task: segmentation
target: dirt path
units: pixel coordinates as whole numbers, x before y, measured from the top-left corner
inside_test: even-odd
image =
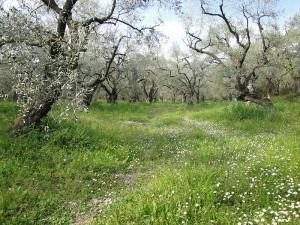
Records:
[[[222,129],[220,129],[218,125],[215,123],[208,121],[201,121],[201,122],[193,120],[186,118],[183,119],[186,124],[195,126],[203,131],[204,133],[215,136],[216,137],[228,136],[228,131],[226,131]]]
[[[87,204],[90,209],[90,213],[88,214],[84,212],[79,212],[74,215],[74,219],[72,225],[76,225],[91,224],[98,219],[91,214],[96,213],[100,213],[105,206],[112,203],[113,199],[114,200],[122,196],[107,197],[105,196],[102,198],[94,198],[90,200]],[[186,131],[186,127],[199,129],[205,133],[217,137],[227,136],[229,134],[224,130],[220,129],[220,126],[215,123],[208,121],[201,121],[201,122],[187,118],[183,119],[184,130]],[[134,172],[130,174],[117,175],[117,178],[124,181],[124,189],[130,189],[134,190],[134,186],[136,182],[136,177],[145,173],[138,172]],[[120,120],[119,123],[132,124],[137,124],[146,126],[152,123],[142,121]],[[173,128],[168,128],[164,135],[176,135],[182,132],[182,130],[178,130]],[[181,156],[187,154],[188,151],[179,151],[177,157],[176,155],[177,161],[180,160]],[[71,202],[67,204],[70,207],[76,207],[76,205]],[[149,170],[147,173],[151,173]]]

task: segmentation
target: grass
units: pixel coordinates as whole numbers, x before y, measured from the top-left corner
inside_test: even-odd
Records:
[[[291,95],[273,99],[274,107],[266,109],[251,105],[246,105],[235,102],[206,102],[190,107],[177,103],[131,103],[121,102],[116,105],[109,105],[101,101],[93,102],[89,113],[79,113],[77,122],[66,121],[58,122],[54,113],[26,134],[15,137],[8,137],[6,133],[18,110],[14,103],[0,101],[0,224],[168,224],[300,224],[300,204],[300,148],[300,113],[299,96]]]

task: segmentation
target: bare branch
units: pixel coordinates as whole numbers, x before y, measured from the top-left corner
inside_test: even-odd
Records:
[[[197,44],[202,41],[202,39],[193,34],[188,31],[185,32],[188,34],[188,35],[196,40],[196,41],[193,45],[193,39],[189,45],[189,49],[190,48],[194,50],[199,53],[205,54],[211,57],[220,64],[225,67],[225,65],[221,59],[216,55],[211,52],[204,50],[212,46],[211,38],[208,44],[204,47],[200,48],[197,47]]]
[[[53,10],[58,14],[60,14],[62,10],[57,4],[55,0],[41,0],[47,7],[52,9]]]
[[[6,40],[0,40],[0,48],[7,44],[20,43],[24,43],[29,46],[36,47],[43,47],[49,42],[41,41],[35,41],[37,42],[26,40],[28,39],[8,39]]]
[[[138,31],[138,32],[142,33],[142,31],[147,30],[149,30],[154,31],[156,27],[160,26],[159,25],[155,25],[151,27],[146,27],[138,28],[127,22],[119,19],[117,18],[110,18],[116,22],[118,22],[122,23],[126,25],[134,30]]]
[[[112,6],[110,11],[107,16],[101,18],[95,17],[91,18],[87,20],[83,23],[83,26],[88,26],[93,23],[95,22],[99,24],[102,24],[111,19],[116,7],[116,0],[113,0]]]

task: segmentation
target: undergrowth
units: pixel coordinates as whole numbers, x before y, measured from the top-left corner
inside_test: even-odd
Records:
[[[56,112],[23,135],[8,137],[7,131],[18,111],[14,103],[0,101],[0,224],[238,224],[299,224],[300,190],[299,164],[300,160],[299,120],[300,116],[299,95],[273,98],[274,107],[268,108],[234,102],[206,102],[190,107],[171,102],[149,104],[120,102],[116,105],[109,105],[100,100],[91,105],[89,113],[78,113],[78,122],[56,120]]]

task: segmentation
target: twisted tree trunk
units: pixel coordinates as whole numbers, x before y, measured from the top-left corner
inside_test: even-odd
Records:
[[[103,82],[103,80],[98,78],[92,82],[88,84],[87,85],[88,91],[85,95],[84,99],[84,103],[87,107],[88,106],[91,104],[93,97],[101,82]]]
[[[46,116],[51,109],[53,104],[57,101],[53,98],[47,100],[41,101],[37,101],[27,106],[23,111],[16,119],[14,122],[13,126],[9,129],[9,135],[13,135],[23,130],[33,124],[39,123],[41,119]]]
[[[190,106],[194,105],[193,98],[193,94],[190,93],[188,96],[188,106]]]
[[[107,103],[114,104],[116,104],[116,102],[118,98],[118,94],[117,89],[113,88],[111,92],[107,92]]]
[[[242,84],[241,79],[241,77],[237,77],[236,82],[236,87],[238,91],[236,96],[237,100],[242,101],[249,101],[255,103],[264,107],[268,107],[273,105],[271,101],[269,99],[265,98],[263,98],[259,95],[255,93],[249,91],[249,89],[247,88],[249,80],[250,80],[251,76],[248,76],[249,79],[248,80],[246,79]]]
[[[62,84],[58,84],[45,96],[37,96],[37,100],[24,107],[22,112],[16,119],[11,127],[8,132],[11,135],[15,134],[36,123],[40,122],[43,117],[45,117],[52,108],[53,105],[61,94],[61,90]],[[64,38],[67,25],[67,23],[70,23],[72,19],[72,10],[77,1],[78,0],[66,0],[63,8],[59,8],[55,1],[45,0],[41,0],[45,5],[50,8],[58,14],[57,27],[57,34],[53,38],[50,48],[50,55],[52,59],[66,61],[66,55],[62,46],[62,42]],[[57,74],[55,74],[55,69],[52,71],[48,71],[49,68],[45,68],[45,80],[53,80]],[[77,66],[77,60],[72,60],[70,67],[74,70]]]
[[[186,93],[182,92],[181,91],[182,99],[182,103],[186,103],[187,101]]]
[[[295,77],[296,86],[295,84],[296,88],[296,93],[300,94],[300,77]]]

